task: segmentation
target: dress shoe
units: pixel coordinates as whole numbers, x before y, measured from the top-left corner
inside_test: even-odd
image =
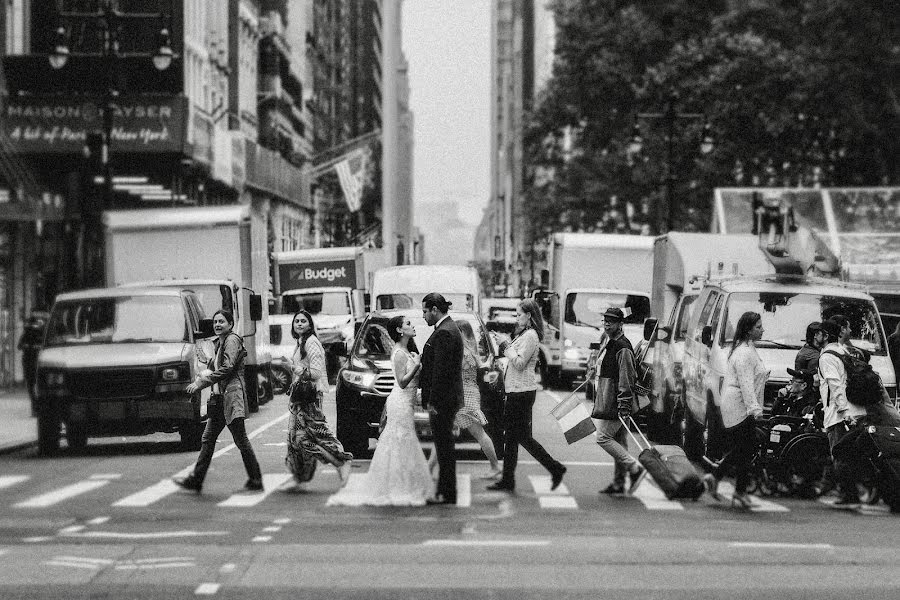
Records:
[[[248,479],[243,488],[248,491],[263,491],[264,489],[263,484],[261,480],[252,479]]]
[[[200,493],[202,489],[202,483],[191,475],[181,478],[176,477],[172,479],[174,483],[183,489]]]
[[[551,474],[551,491],[556,490],[562,482],[563,477],[567,470],[565,466],[560,465],[556,471]]]
[[[615,482],[608,485],[607,487],[600,491],[600,493],[610,495],[624,495],[625,491],[624,485]]]
[[[434,496],[436,497],[426,499],[426,505],[449,505],[456,504],[456,500],[451,500],[441,495]]]
[[[481,476],[480,479],[485,480],[500,480],[502,477],[502,469],[497,468],[499,469],[493,470],[486,474]]]
[[[516,489],[514,483],[508,482],[501,479],[495,483],[487,486],[486,490],[512,492]]]

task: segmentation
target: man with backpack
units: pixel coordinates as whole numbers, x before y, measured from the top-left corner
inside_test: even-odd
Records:
[[[857,420],[867,414],[866,407],[851,401],[859,398],[848,398],[848,371],[846,365],[846,360],[853,360],[858,350],[848,345],[851,333],[849,320],[842,315],[835,315],[821,324],[821,330],[825,333],[827,341],[820,355],[818,368],[820,381],[820,395],[824,408],[824,425],[834,461],[834,474],[840,497],[832,506],[838,509],[859,509],[860,501],[852,464],[834,457],[834,447],[850,430]]]

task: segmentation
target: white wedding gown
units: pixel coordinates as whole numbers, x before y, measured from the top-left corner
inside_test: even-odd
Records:
[[[418,375],[403,390],[396,381],[386,401],[386,425],[380,436],[368,471],[362,476],[352,477],[347,485],[328,499],[327,506],[422,506],[434,492],[434,484],[414,426],[413,411],[418,383]],[[395,348],[391,357],[395,374],[407,371],[411,356],[405,349]]]

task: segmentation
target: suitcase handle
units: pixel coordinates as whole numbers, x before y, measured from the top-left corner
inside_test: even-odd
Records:
[[[628,420],[627,422],[620,414],[619,420],[635,443],[640,451],[645,449],[637,438],[632,432],[629,426],[628,421],[635,426],[634,429],[637,430],[646,445],[646,449],[652,448],[652,446],[647,438],[639,428],[631,415],[628,416]]]

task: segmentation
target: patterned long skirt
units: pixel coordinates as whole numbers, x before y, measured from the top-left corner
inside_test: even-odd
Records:
[[[321,407],[321,393],[318,402],[305,405],[291,405],[288,431],[286,464],[296,480],[301,483],[311,480],[315,472],[317,462],[328,463],[340,468],[346,461],[353,459],[353,455],[346,451],[330,430]]]

